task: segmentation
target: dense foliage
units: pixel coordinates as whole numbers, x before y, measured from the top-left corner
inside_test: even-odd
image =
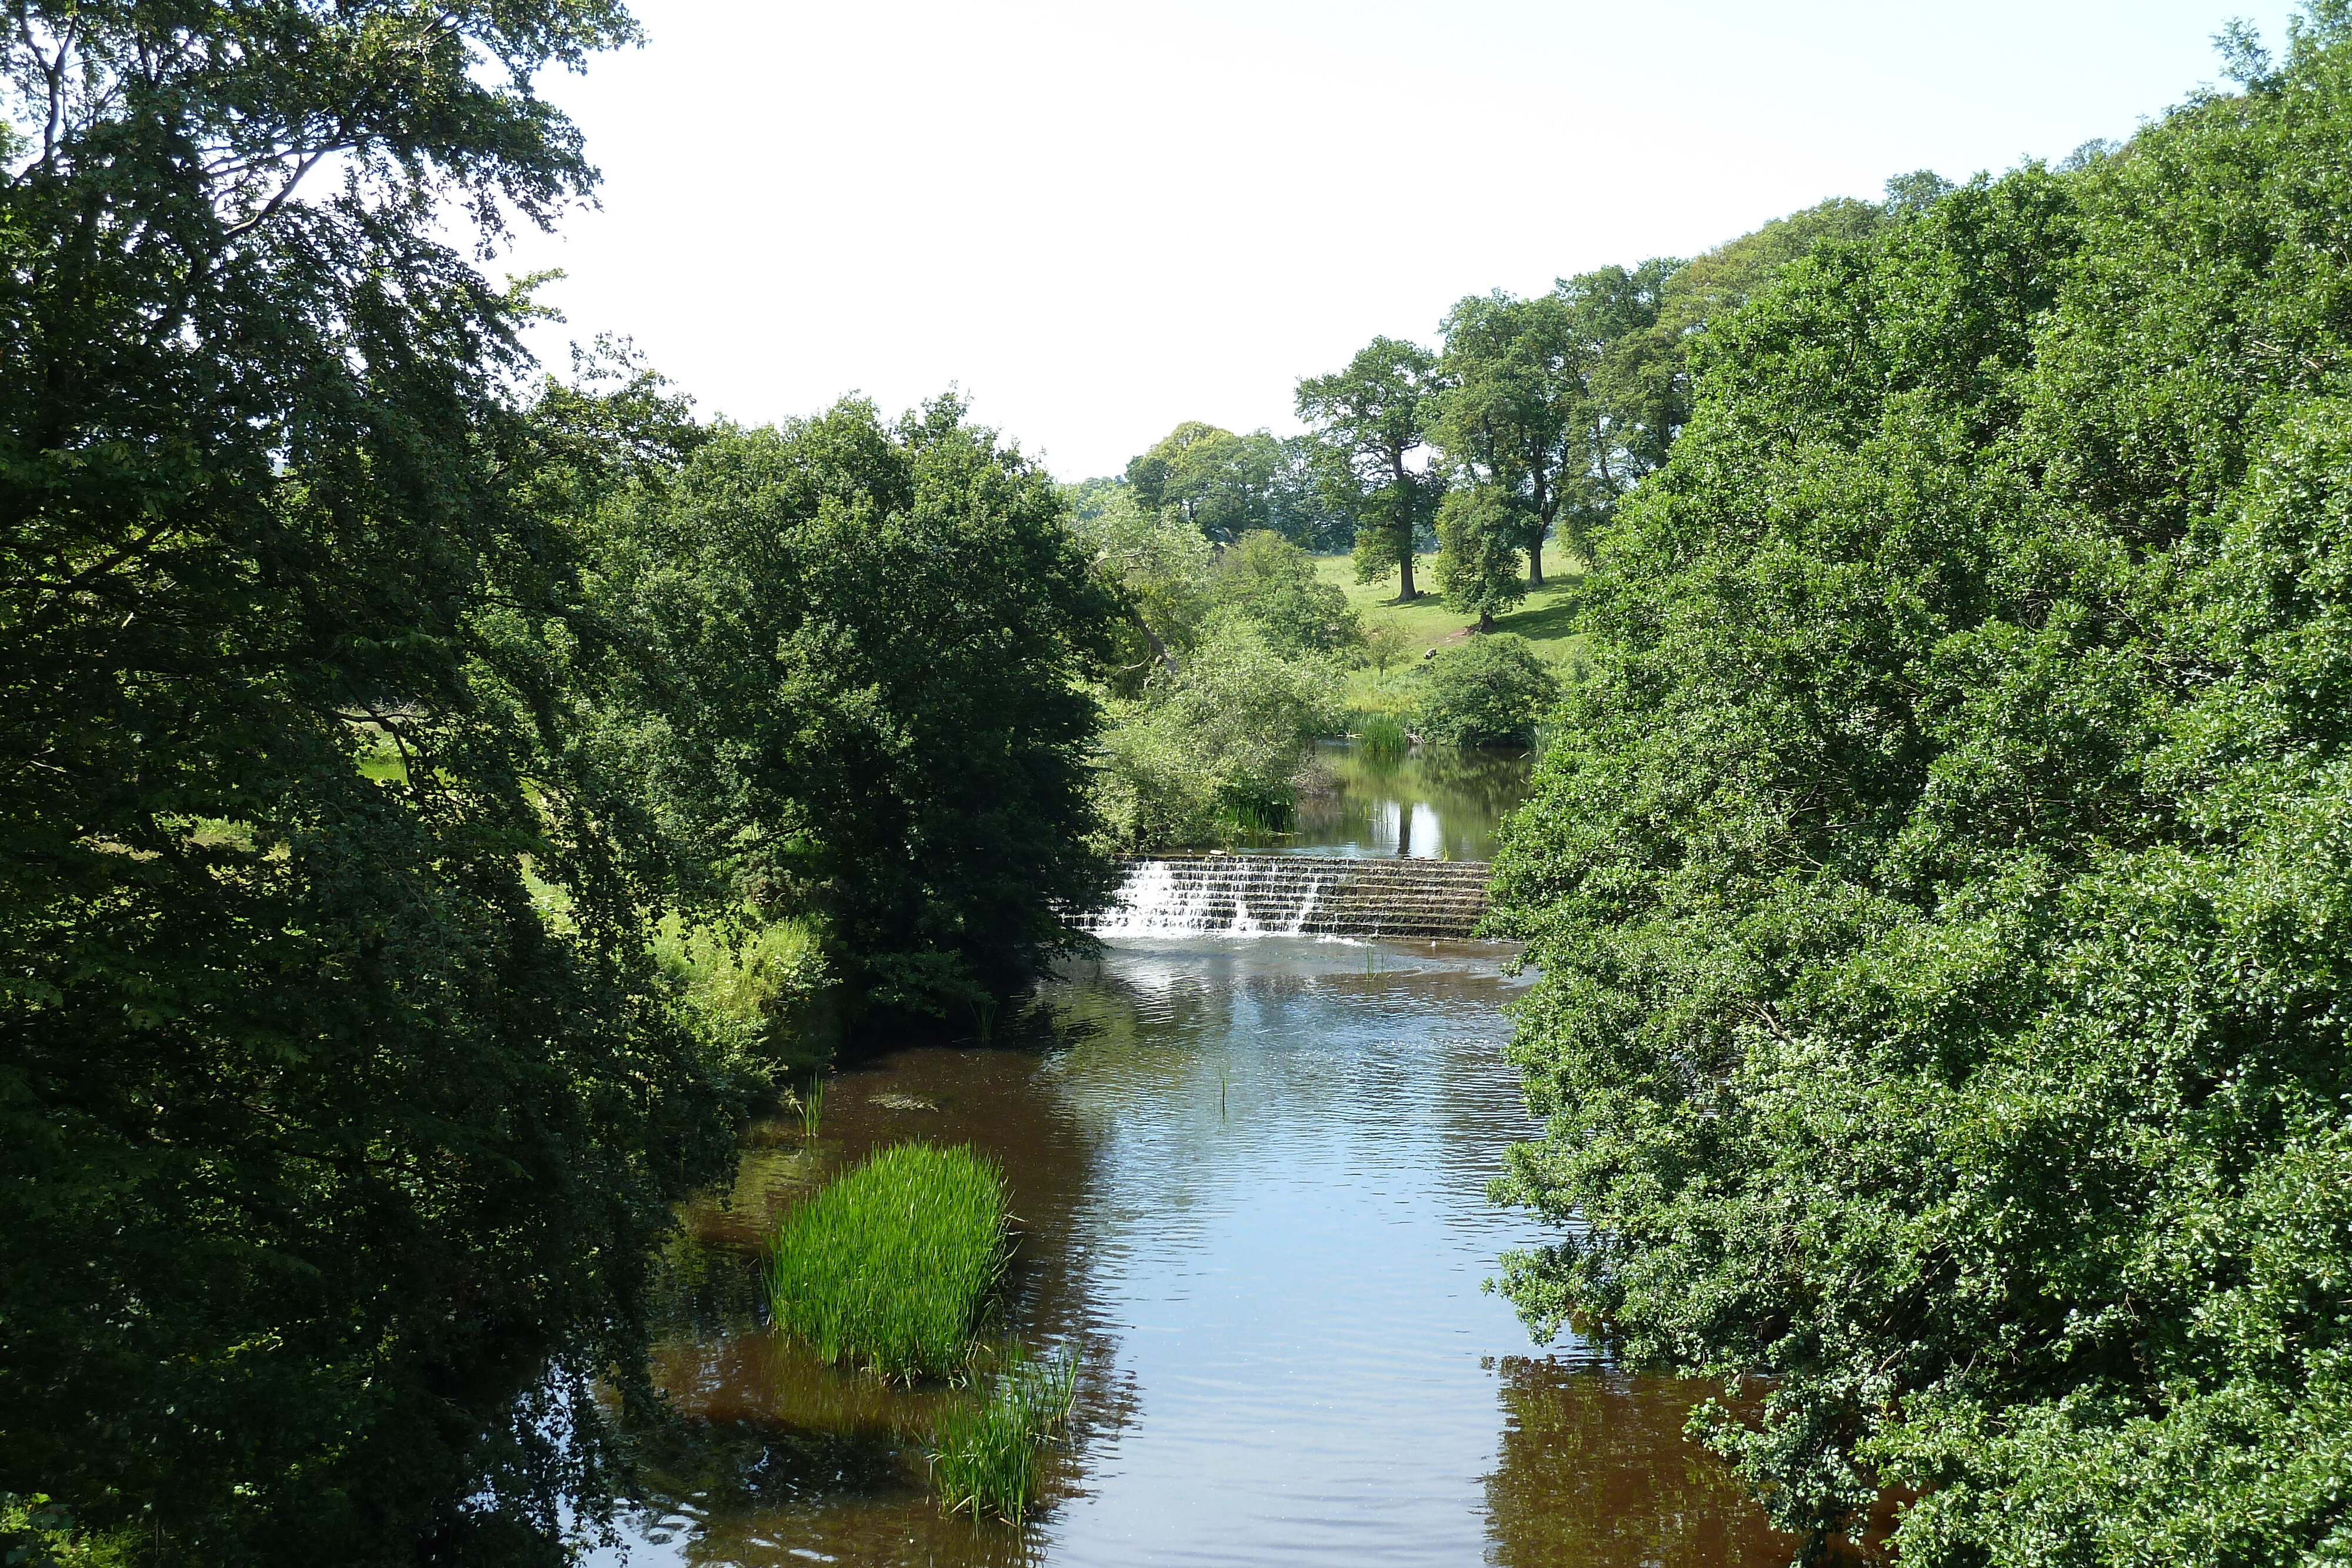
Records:
[[[602,644],[579,609],[573,549],[532,502],[541,476],[572,461],[510,395],[522,299],[490,287],[443,235],[445,214],[493,236],[509,215],[541,221],[593,183],[571,127],[530,90],[531,72],[631,38],[626,14],[598,0],[410,5],[271,0],[226,6],[29,3],[10,7],[0,162],[0,1491],[48,1495],[89,1529],[126,1531],[165,1561],[552,1561],[567,1493],[590,1519],[609,1477],[591,1377],[640,1386],[646,1253],[677,1196],[722,1169],[754,1078],[669,1002],[646,957],[628,801],[580,747],[568,687],[597,680]]]
[[[645,679],[626,695],[650,797],[666,830],[766,914],[808,915],[852,1005],[898,1013],[990,1006],[1072,940],[1055,904],[1088,905],[1109,890],[1110,867],[1097,851],[1087,760],[1099,710],[1082,683],[1105,653],[1117,606],[1065,523],[1065,504],[1050,480],[947,400],[888,425],[860,401],[774,429],[719,431],[664,483],[640,486],[611,514],[597,552],[600,601],[644,654]]]
[[[1359,619],[1338,586],[1322,581],[1307,552],[1266,529],[1246,533],[1218,556],[1210,587],[1214,601],[1233,607],[1279,649],[1297,655],[1332,653],[1354,647],[1363,637]]]
[[[1507,1288],[1539,1326],[1581,1313],[1643,1361],[1774,1375],[1759,1408],[1711,1426],[1781,1523],[1820,1538],[1893,1481],[1917,1490],[1895,1541],[1906,1564],[2317,1563],[2351,1557],[2352,1074],[2346,966],[2352,946],[2352,248],[2343,149],[2352,138],[2352,7],[2314,5],[2280,67],[2232,36],[2239,93],[2199,98],[2118,149],[1910,200],[1872,238],[1826,244],[1702,338],[1695,411],[1672,455],[1604,535],[1589,600],[1603,674],[1568,696],[1530,807],[1513,821],[1498,868],[1499,928],[1526,938],[1541,969],[1513,1047],[1549,1134],[1516,1151],[1498,1192],[1565,1227],[1556,1246],[1513,1260]]]
[[[1431,661],[1416,718],[1424,738],[1457,745],[1529,744],[1534,738],[1538,723],[1559,696],[1559,681],[1523,638],[1505,633],[1480,636],[1438,652]]]
[[[1244,832],[1287,827],[1296,800],[1296,783],[1314,737],[1339,725],[1338,656],[1363,635],[1339,590],[1319,580],[1306,552],[1266,530],[1253,530],[1214,553],[1194,525],[1174,507],[1146,510],[1125,490],[1072,521],[1098,576],[1127,609],[1111,639],[1118,653],[1101,693],[1109,721],[1095,760],[1095,797],[1108,847],[1133,850],[1214,843]]]

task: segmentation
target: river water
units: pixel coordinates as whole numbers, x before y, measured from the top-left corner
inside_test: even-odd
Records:
[[[680,1420],[655,1440],[655,1505],[627,1522],[627,1562],[684,1564],[1364,1564],[1772,1565],[1794,1549],[1679,1428],[1709,1387],[1624,1373],[1572,1334],[1538,1345],[1486,1283],[1504,1249],[1540,1242],[1541,1230],[1483,1197],[1506,1145],[1535,1133],[1507,1061],[1507,947],[1205,936],[1118,941],[1098,959],[1067,965],[992,1042],[908,1047],[841,1072],[832,1082],[815,1142],[782,1123],[756,1128],[733,1192],[695,1204],[673,1260],[678,1301],[655,1367]],[[1001,1326],[1033,1347],[1076,1346],[1085,1361],[1070,1442],[1055,1453],[1047,1504],[1024,1528],[942,1514],[926,1494],[921,1440],[943,1392],[903,1393],[814,1362],[761,1324],[755,1258],[776,1217],[831,1172],[874,1146],[909,1137],[972,1144],[1002,1163],[1021,1226]]]
[[[1322,855],[1410,857],[1484,861],[1492,857],[1496,826],[1526,797],[1530,769],[1527,753],[1517,750],[1425,746],[1400,754],[1368,754],[1346,740],[1319,743],[1314,771],[1321,787],[1301,793],[1292,832],[1255,836],[1243,847]]]

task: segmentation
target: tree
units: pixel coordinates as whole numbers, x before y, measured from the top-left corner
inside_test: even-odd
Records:
[[[1229,543],[1249,531],[1268,527],[1275,474],[1284,460],[1279,442],[1263,430],[1244,435],[1196,422],[1186,422],[1129,464],[1128,479],[1139,502],[1148,508],[1172,507],[1213,542]]]
[[[1332,458],[1328,479],[1359,519],[1356,543],[1359,580],[1370,581],[1391,568],[1400,573],[1400,603],[1419,597],[1412,579],[1417,534],[1431,517],[1444,487],[1442,477],[1411,467],[1408,458],[1423,445],[1427,401],[1441,384],[1434,356],[1410,342],[1377,337],[1339,372],[1300,380],[1297,392],[1297,415],[1311,424]]]
[[[609,677],[614,649],[582,602],[576,541],[541,507],[548,490],[603,486],[583,416],[644,423],[605,400],[530,413],[518,400],[524,296],[492,287],[442,235],[451,214],[494,241],[509,219],[542,223],[593,185],[572,127],[530,89],[532,74],[634,37],[619,6],[593,3],[154,5],[86,1],[12,8],[0,210],[0,1491],[50,1494],[96,1530],[127,1529],[181,1562],[556,1562],[566,1520],[593,1526],[615,1476],[595,1383],[643,1396],[647,1257],[685,1191],[724,1172],[759,1073],[703,1040],[652,973],[644,917],[665,898],[657,865],[635,852],[642,816],[589,736],[580,695]]]
[[[1517,508],[1493,486],[1476,486],[1451,492],[1439,508],[1437,528],[1441,547],[1436,568],[1449,607],[1477,616],[1481,633],[1493,632],[1493,615],[1508,611],[1524,598],[1528,588],[1518,570],[1519,543],[1529,532]]]
[[[1542,548],[1563,503],[1581,485],[1588,462],[1584,439],[1587,369],[1570,307],[1559,295],[1524,301],[1497,291],[1458,301],[1441,326],[1445,344],[1440,365],[1444,385],[1430,398],[1429,435],[1467,483],[1493,496],[1496,505],[1515,504],[1532,584],[1542,585]]]
[[[1675,380],[1684,345],[1657,331],[1668,293],[1684,263],[1654,257],[1632,269],[1613,266],[1559,282],[1554,292],[1568,319],[1567,338],[1573,346],[1570,362],[1576,392],[1569,444],[1575,484],[1562,484],[1568,530],[1579,553],[1590,555],[1591,541],[1635,484],[1663,465],[1684,419],[1686,404]]]
[[[1244,534],[1217,559],[1213,589],[1217,600],[1246,616],[1278,650],[1297,656],[1328,653],[1360,643],[1363,636],[1358,618],[1337,586],[1320,580],[1311,559],[1301,549],[1263,528]]]
[[[1216,842],[1242,826],[1259,826],[1287,814],[1293,805],[1293,780],[1316,737],[1338,727],[1339,683],[1329,661],[1287,656],[1246,616],[1228,607],[1213,615],[1181,675],[1155,676],[1139,699],[1112,701],[1113,723],[1104,738],[1097,792],[1113,842],[1133,851]]]
[[[1213,549],[1198,530],[1176,512],[1142,507],[1130,487],[1122,486],[1091,512],[1072,517],[1071,531],[1090,559],[1097,579],[1114,594],[1123,612],[1113,629],[1111,686],[1124,695],[1136,695],[1154,660],[1174,674],[1178,669],[1177,655],[1189,651],[1212,602]]]
[[[1428,685],[1417,717],[1423,733],[1429,738],[1456,745],[1532,744],[1538,723],[1559,696],[1559,683],[1523,638],[1498,632],[1478,637],[1439,652],[1430,664]]]
[[[1032,979],[1045,961],[1074,942],[1057,911],[1099,902],[1117,879],[1087,841],[1100,835],[1089,803],[1087,762],[1100,716],[1083,684],[1108,654],[1119,606],[1095,572],[1050,479],[945,398],[887,425],[866,402],[847,401],[815,419],[713,435],[663,490],[643,493],[614,530],[600,565],[612,617],[656,654],[656,675],[630,702],[656,728],[647,789],[701,860],[728,866],[738,885],[762,906],[810,914],[853,1006],[893,1017],[986,1004]]]
[[[1538,1327],[1580,1312],[1638,1362],[1773,1376],[1757,1406],[1706,1426],[1785,1527],[1822,1539],[1895,1483],[1912,1490],[1893,1544],[1906,1564],[2325,1563],[2352,1533],[2352,1345],[2336,1282],[2352,1269],[2352,1044],[2346,1019],[2352,714],[2344,558],[2352,546],[2342,247],[2352,208],[2335,172],[2352,126],[2352,12],[2328,5],[2299,23],[2286,63],[2238,94],[2208,94],[2065,174],[2033,166],[1949,192],[1860,241],[1818,246],[1696,346],[1696,407],[1669,461],[1622,508],[1586,592],[1601,671],[1563,702],[1530,806],[1512,821],[1497,866],[1498,923],[1541,968],[1512,1048],[1548,1134],[1513,1155],[1499,1191],[1563,1226],[1553,1245],[1508,1264],[1509,1291]]]

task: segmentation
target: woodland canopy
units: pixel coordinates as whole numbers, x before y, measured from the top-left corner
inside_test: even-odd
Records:
[[[1511,1260],[1507,1291],[1538,1325],[1578,1317],[1644,1363],[1771,1377],[1759,1401],[1702,1415],[1781,1524],[1821,1540],[1856,1522],[1885,1484],[1911,1489],[1894,1545],[1905,1564],[2323,1563],[2352,1557],[2352,1361],[2344,1289],[2352,1273],[2352,7],[2313,5],[2275,63],[2241,32],[2227,40],[2237,91],[2202,95],[2118,147],[1927,195],[1865,238],[1821,246],[1697,342],[1692,413],[1670,455],[1600,534],[1584,606],[1600,674],[1565,696],[1530,805],[1513,821],[1497,869],[1498,920],[1541,967],[1512,1047],[1549,1133],[1515,1151],[1497,1193],[1560,1224],[1557,1244]]]

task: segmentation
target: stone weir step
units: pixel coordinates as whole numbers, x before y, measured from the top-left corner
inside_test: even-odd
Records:
[[[1488,863],[1400,858],[1360,859],[1300,855],[1181,854],[1126,860],[1124,883],[1108,908],[1073,919],[1073,924],[1101,935],[1257,934],[1459,939],[1470,936],[1487,906]]]

